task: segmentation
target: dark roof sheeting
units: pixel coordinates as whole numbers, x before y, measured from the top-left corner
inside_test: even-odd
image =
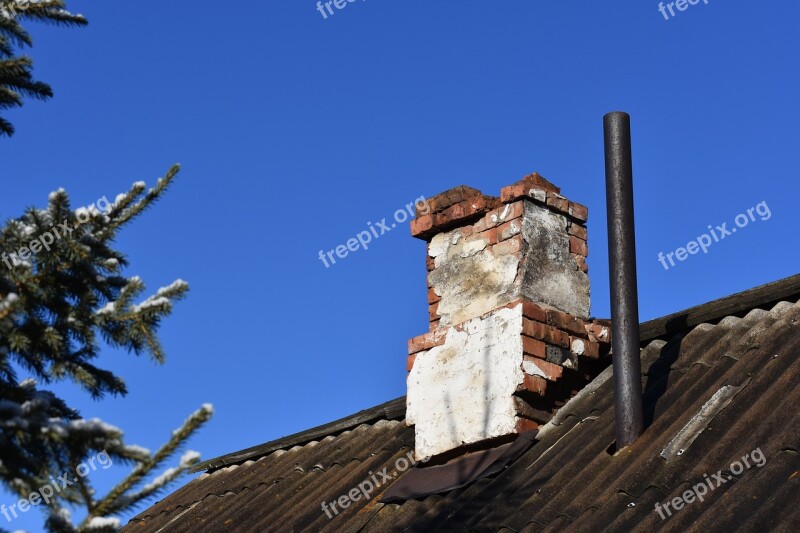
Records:
[[[366,502],[363,498],[329,520],[320,504],[338,499],[375,472],[392,465],[413,448],[413,431],[400,420],[369,417],[367,422],[319,440],[287,446],[201,476],[132,520],[125,531],[491,531],[799,531],[800,523],[800,386],[800,293],[776,304],[767,293],[762,302],[750,301],[751,310],[738,316],[718,317],[648,343],[641,349],[647,430],[635,444],[615,456],[609,452],[614,440],[613,390],[610,367],[561,409],[550,423],[540,429],[533,447],[502,471],[450,492],[395,504],[377,504],[385,485]],[[749,468],[662,521],[654,505],[667,502],[721,470],[728,477],[730,464],[759,448],[767,463]],[[678,434],[688,448],[660,456]]]

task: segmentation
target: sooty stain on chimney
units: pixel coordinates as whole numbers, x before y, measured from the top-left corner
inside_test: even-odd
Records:
[[[523,237],[528,245],[528,251],[525,256],[523,270],[525,277],[523,284],[524,294],[532,300],[556,307],[581,318],[589,317],[589,277],[575,267],[565,268],[565,265],[576,265],[569,252],[569,240],[565,229],[567,225],[565,217],[544,209],[535,207],[524,211]]]

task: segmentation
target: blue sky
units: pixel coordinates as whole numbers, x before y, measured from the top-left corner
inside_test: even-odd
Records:
[[[100,362],[127,379],[129,396],[95,403],[72,387],[58,388],[87,417],[99,417],[124,428],[129,442],[156,449],[192,410],[209,401],[216,407],[215,419],[189,444],[209,458],[300,431],[405,394],[406,340],[427,330],[424,242],[411,238],[406,223],[326,270],[318,256],[412,201],[465,183],[490,195],[535,170],[559,186],[569,199],[588,205],[592,314],[609,317],[602,118],[607,111],[624,110],[632,114],[641,318],[646,320],[797,273],[799,254],[792,222],[800,189],[798,43],[796,2],[702,1],[666,21],[654,1],[357,1],[324,20],[311,0],[222,3],[205,1],[75,2],[67,4],[90,19],[88,28],[33,27],[35,75],[53,86],[56,98],[5,114],[18,128],[13,139],[0,139],[3,174],[0,217],[15,217],[28,205],[45,205],[48,192],[64,186],[77,206],[122,192],[139,179],[151,184],[176,161],[184,168],[164,200],[121,235],[118,244],[151,291],[182,277],[193,289],[160,330],[169,359],[164,366],[110,350]],[[724,222],[732,228],[735,217],[764,201],[772,217],[751,221],[747,227],[667,270],[656,259]],[[100,471],[92,477],[101,490],[115,481],[114,473]],[[36,529],[37,516],[12,524]]]

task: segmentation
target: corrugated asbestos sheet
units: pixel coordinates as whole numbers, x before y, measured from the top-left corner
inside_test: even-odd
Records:
[[[285,446],[276,450],[273,442],[260,457],[254,448],[248,460],[206,473],[132,520],[124,531],[588,531],[721,531],[800,532],[800,305],[797,294],[790,300],[763,309],[754,301],[749,312],[703,323],[647,344],[642,351],[647,431],[632,447],[615,456],[612,447],[614,439],[613,389],[610,368],[562,408],[552,422],[541,429],[536,442],[525,454],[502,471],[460,489],[398,504],[376,503],[386,484],[367,501],[362,498],[329,520],[320,503],[334,501],[385,467],[390,469],[413,448],[413,429],[405,426],[400,416],[353,417],[367,422],[306,443],[284,439]],[[713,485],[702,501],[693,501],[662,519],[653,507],[681,496],[689,488],[705,482]],[[734,476],[730,465],[759,448],[767,461],[759,468],[750,455],[750,467]],[[393,413],[381,405],[375,412]]]

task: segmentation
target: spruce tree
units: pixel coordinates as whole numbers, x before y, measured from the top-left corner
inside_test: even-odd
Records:
[[[32,59],[28,56],[20,54],[21,50],[33,44],[31,37],[22,25],[22,21],[34,21],[72,26],[84,25],[88,22],[83,16],[67,12],[65,2],[58,0],[0,0],[0,111],[11,108],[23,106],[24,98],[47,99],[53,96],[52,88],[45,83],[34,80],[32,74]],[[0,136],[11,136],[14,132],[14,126],[0,115]]]
[[[77,481],[38,506],[45,514],[45,528],[52,532],[113,531],[119,527],[118,517],[157,495],[200,460],[197,452],[186,452],[175,464],[153,479],[154,471],[165,465],[194,432],[212,416],[211,406],[207,404],[191,415],[157,452],[125,444],[122,430],[97,419],[87,419],[45,387],[56,382],[70,379],[94,398],[127,394],[124,379],[97,365],[102,345],[121,348],[137,355],[145,354],[161,364],[166,356],[156,334],[162,320],[172,312],[174,302],[184,297],[189,286],[181,279],[143,298],[144,283],[138,276],[126,277],[122,271],[129,262],[113,245],[119,231],[157,201],[172,182],[179,168],[175,166],[149,190],[142,181],[110,202],[105,197],[88,207],[73,208],[64,189],[51,193],[45,209],[28,208],[21,217],[7,221],[0,231],[0,482],[24,499],[68,471]],[[74,477],[75,467],[102,452],[115,462],[130,465],[131,473],[105,496],[95,495],[88,476]],[[76,526],[70,517],[69,508],[84,508],[87,518]]]

